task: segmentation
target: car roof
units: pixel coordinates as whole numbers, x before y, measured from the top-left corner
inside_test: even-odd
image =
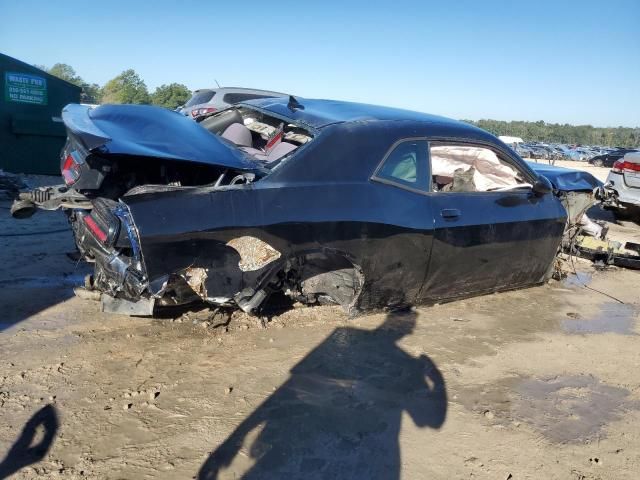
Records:
[[[219,88],[206,88],[194,90],[194,93],[198,93],[208,91],[208,92],[225,93],[249,93],[270,94],[279,96],[288,97],[288,94],[283,93],[279,92],[258,89],[239,87],[221,87]]]
[[[263,110],[319,129],[337,123],[347,123],[367,121],[408,121],[432,123],[450,127],[457,130],[466,130],[475,132],[484,131],[466,123],[439,116],[418,112],[388,107],[366,104],[342,101],[318,99],[311,99],[296,97],[295,99],[303,108],[289,108],[290,97],[285,98],[271,98],[247,101],[239,104],[259,108]]]

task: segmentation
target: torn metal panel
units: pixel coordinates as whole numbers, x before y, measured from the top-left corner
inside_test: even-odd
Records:
[[[593,191],[571,191],[569,192],[562,192],[558,194],[561,201],[567,212],[567,223],[570,225],[576,225],[580,224],[585,212],[599,201],[596,195]]]

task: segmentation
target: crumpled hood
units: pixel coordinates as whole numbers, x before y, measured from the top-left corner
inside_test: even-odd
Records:
[[[63,109],[62,116],[66,128],[90,150],[99,149],[104,154],[128,155],[185,161],[227,167],[239,170],[257,170],[258,166],[252,162],[233,146],[228,144],[219,137],[210,133],[188,117],[161,107],[141,105],[105,105],[94,108],[76,104],[69,104]]]
[[[603,183],[597,179],[591,174],[584,171],[571,169],[528,161],[526,163],[539,175],[545,176],[552,184],[555,189],[561,191],[591,191],[596,188],[603,186]]]

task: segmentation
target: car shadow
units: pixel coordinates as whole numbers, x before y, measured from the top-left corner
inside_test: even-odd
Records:
[[[606,210],[599,205],[594,205],[587,210],[586,213],[591,220],[599,220],[604,221],[615,224],[618,223],[614,213],[610,210]]]
[[[12,446],[4,458],[0,463],[0,480],[7,478],[25,467],[38,462],[42,460],[52,445],[59,426],[58,416],[55,407],[49,404],[45,406],[35,413],[25,425],[19,437]],[[42,435],[38,435],[41,428],[43,431]],[[36,444],[33,440],[37,440]]]
[[[610,223],[624,226],[626,221],[627,222],[637,225],[640,225],[640,216],[635,216],[631,215],[627,217],[618,215],[612,210],[608,210],[604,209],[597,205],[596,205],[587,210],[587,215],[593,220],[598,220],[605,221]]]
[[[290,378],[250,414],[209,456],[198,473],[198,480],[214,480],[228,467],[231,471],[223,474],[244,479],[286,478],[379,479],[393,480],[399,478],[401,469],[399,437],[403,412],[407,412],[412,421],[419,427],[441,428],[447,413],[447,395],[443,376],[434,363],[424,354],[416,358],[408,354],[398,345],[398,341],[413,332],[416,322],[416,313],[410,312],[389,314],[381,326],[373,330],[345,327],[336,328],[322,343],[291,369]],[[245,465],[236,470],[235,462]],[[247,454],[252,465],[247,466]]]
[[[39,288],[19,288],[13,287],[5,288],[0,294],[0,305],[3,305],[3,314],[0,318],[0,333],[4,330],[8,329],[36,314],[61,303],[73,297],[73,288],[69,286],[61,288],[57,287]]]
[[[74,261],[68,257],[67,253],[75,251],[75,244],[71,229],[65,216],[59,212],[40,212],[28,219],[16,220],[9,213],[11,202],[1,197],[3,192],[0,188],[0,264],[4,267],[0,272],[0,304],[3,308],[0,318],[0,333],[47,309],[66,301],[74,296],[73,288],[83,285],[85,274],[91,271],[90,266],[81,262]]]

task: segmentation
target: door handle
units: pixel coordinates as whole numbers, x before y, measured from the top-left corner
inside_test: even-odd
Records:
[[[441,217],[451,219],[460,217],[461,213],[462,212],[458,209],[442,209],[441,212]]]

